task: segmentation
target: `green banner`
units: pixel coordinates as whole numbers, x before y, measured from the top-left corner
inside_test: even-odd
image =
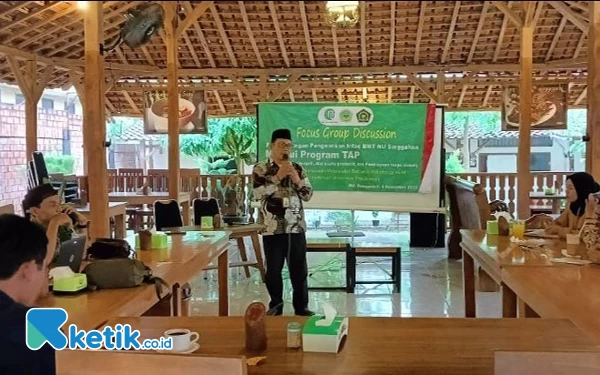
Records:
[[[421,185],[424,167],[423,163],[427,161],[431,150],[426,144],[426,134],[433,134],[433,117],[428,117],[428,104],[375,104],[325,103],[264,103],[258,105],[258,155],[261,160],[267,158],[272,131],[281,128],[291,129],[293,148],[290,159],[303,165],[315,190],[320,191],[404,192],[409,193],[418,192]]]

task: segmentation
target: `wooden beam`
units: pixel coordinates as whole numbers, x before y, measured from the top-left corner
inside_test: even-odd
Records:
[[[584,20],[580,18],[562,1],[548,1],[549,4],[576,26],[584,33],[588,33],[590,27],[589,23]]]
[[[213,57],[211,52],[207,41],[200,27],[198,22],[194,22],[193,25],[194,30],[199,38],[206,57],[209,61],[209,63],[212,68],[216,68],[216,64]],[[183,5],[187,12],[192,12],[192,6],[190,2],[186,1]]]
[[[11,35],[8,35],[6,39],[3,40],[3,43],[9,43],[15,39],[20,38],[33,31],[39,31],[43,26],[67,15],[73,12],[77,9],[77,4],[72,4],[59,12],[55,12],[55,14],[36,23],[28,26],[22,30],[17,33],[11,33]],[[44,31],[40,34],[46,34]]]
[[[239,91],[246,95],[250,99],[255,102],[259,102],[261,98],[257,98],[253,93],[249,91],[247,87],[239,81],[237,76],[233,76],[231,77],[230,77],[234,86],[236,87],[237,91]]]
[[[8,6],[7,8],[0,12],[0,18],[1,18],[11,13],[16,10],[20,9],[28,5],[34,1],[19,1],[14,4]]]
[[[457,104],[457,108],[459,108],[461,107],[464,100],[465,95],[468,87],[468,85],[464,85],[462,88],[460,96]]]
[[[188,13],[184,20],[178,25],[176,32],[176,37],[180,37],[184,31],[188,29],[191,25],[193,23],[197,22],[198,18],[204,14],[211,6],[213,6],[214,1],[203,1],[195,7],[191,13]]]
[[[392,103],[393,101],[393,87],[388,87],[387,96],[387,101],[388,103]]]
[[[213,93],[216,99],[220,109],[223,114],[227,114],[227,112],[220,95],[218,91],[214,89]]]
[[[295,98],[294,96],[293,89],[290,88],[288,91],[288,92],[290,99],[291,102],[295,102]]]
[[[420,1],[420,9],[418,25],[416,40],[416,43],[414,59],[414,64],[417,65],[419,64],[419,58],[420,46],[425,18],[426,2],[424,1]]]
[[[178,60],[178,38],[176,32],[176,25],[177,15],[176,11],[177,3],[164,1],[162,5],[165,11],[165,16],[164,27],[167,52],[167,87],[168,109],[168,157],[169,181],[168,185],[170,199],[178,199],[180,188],[180,160],[179,137],[179,96],[178,81],[179,75],[177,62]],[[185,218],[185,222],[190,218]]]
[[[315,68],[315,61],[314,56],[309,27],[308,21],[306,13],[305,2],[303,1],[299,1],[299,6],[302,23],[304,32],[305,40],[309,57],[310,66]]]
[[[555,33],[550,46],[547,52],[545,59],[545,61],[549,61],[551,58],[555,48],[567,22],[567,18],[563,16],[561,20]]]
[[[238,5],[244,22],[245,27],[253,49],[260,67],[264,68],[265,66],[257,44],[255,39],[253,33],[249,20],[245,7],[244,2],[242,1],[238,1]]]
[[[85,93],[83,136],[85,167],[85,173],[88,179],[88,190],[90,209],[90,219],[91,223],[89,233],[91,240],[110,237],[110,233],[108,209],[108,182],[106,170],[106,151],[104,143],[106,139],[104,93],[103,85],[98,83],[104,81],[104,75],[103,58],[100,54],[99,47],[103,40],[103,30],[102,3],[90,1],[84,16],[85,41],[84,45],[85,61],[85,78],[84,85]]]
[[[485,108],[488,106],[488,102],[492,92],[494,86],[490,85],[487,90],[483,100],[482,107]]]
[[[238,62],[230,43],[229,38],[223,26],[223,24],[216,8],[214,2],[210,7],[211,13],[215,22],[218,31],[222,41],[228,54],[230,60],[233,67],[238,67]]]
[[[268,89],[268,80],[269,78],[267,74],[263,74],[261,75],[260,76],[259,87],[260,99],[259,97],[260,102],[264,102],[268,101],[269,90]]]
[[[535,11],[535,14],[532,21],[530,26],[534,29],[534,31],[541,16],[543,9],[545,5],[545,1],[537,1],[537,7]]]
[[[579,55],[587,38],[587,34],[583,32],[579,39],[573,56],[574,59],[578,58]]]
[[[395,39],[396,23],[396,1],[390,1],[390,12],[391,16],[390,21],[390,44],[389,57],[388,62],[390,66],[394,66],[395,47],[396,37]]]
[[[574,103],[576,106],[580,104],[585,97],[586,99],[587,93],[587,87],[586,87],[577,98]]]
[[[523,3],[524,9],[525,12],[523,21],[524,25],[524,26],[528,26],[534,28],[533,23],[534,15],[537,3],[537,2],[532,1],[528,1]]]
[[[438,98],[436,94],[426,85],[415,76],[414,74],[410,73],[406,73],[407,78],[409,82],[410,82],[419,88],[434,102],[438,102]]]
[[[201,63],[198,56],[195,51],[195,49],[187,33],[187,31],[186,30],[183,34],[183,38],[187,48],[191,55],[193,60],[197,67],[201,67]]]
[[[20,18],[13,21],[7,25],[0,28],[0,33],[4,32],[10,29],[16,25],[22,24],[24,22],[34,17],[61,4],[61,1],[55,1],[53,2],[49,2],[46,4],[35,10],[30,10],[25,16]]]
[[[437,73],[436,84],[436,89],[437,103],[440,104],[447,104],[447,102],[445,90],[445,76],[444,72],[439,72]]]
[[[248,110],[246,106],[245,100],[244,100],[242,92],[239,90],[237,90],[237,92],[238,98],[243,109],[244,113],[248,113]]]
[[[343,102],[343,100],[342,89],[338,88],[337,90],[336,88],[337,95],[337,99],[339,103]]]
[[[281,95],[292,87],[300,77],[300,75],[294,74],[293,74],[289,76],[287,81],[285,85],[282,87],[269,98],[269,101],[276,101]]]
[[[518,218],[525,219],[530,216],[530,200],[529,195],[532,187],[533,181],[530,168],[531,142],[532,86],[533,35],[533,28],[529,26],[524,26],[521,30],[521,53],[520,57],[522,66],[520,78],[519,95],[519,107],[520,111],[519,128],[519,139],[517,169],[518,180],[517,205]]]
[[[448,51],[449,53],[449,47],[453,38],[455,26],[457,21],[460,8],[461,1],[456,1],[455,4],[452,18],[449,30],[447,35],[441,59],[441,62],[444,63],[447,61]]]
[[[587,53],[588,57],[588,65],[587,106],[587,133],[589,140],[586,144],[586,171],[596,177],[600,176],[600,95],[598,90],[600,90],[600,70],[598,66],[598,61],[600,61],[600,3],[593,1],[589,3],[590,20],[589,24]]]
[[[414,103],[414,99],[416,88],[417,87],[413,86],[410,88],[409,103]]]
[[[121,91],[126,100],[134,111],[137,113],[143,114],[143,113],[133,100],[127,91],[123,90]]]
[[[334,51],[336,62],[336,66],[339,67],[341,66],[340,60],[339,49],[338,43],[337,36],[336,28],[334,27],[331,28],[332,34],[332,36]]]
[[[290,63],[287,54],[284,41],[280,27],[274,1],[268,1],[268,5],[275,29],[279,44],[283,59],[285,63],[286,67],[290,67]]]
[[[489,1],[484,1],[482,10],[480,18],[478,24],[470,51],[467,58],[467,63],[471,63],[483,28],[485,21],[486,16],[490,3]]]
[[[156,64],[148,49],[146,45],[140,47],[145,57],[149,64],[155,66]]]
[[[360,28],[361,50],[361,56],[362,66],[365,67],[368,65],[368,60],[366,42],[366,1],[359,1],[360,11]]]
[[[492,61],[496,62],[499,56],[505,33],[509,18],[504,14],[502,23],[495,50],[494,55]],[[513,1],[509,1],[507,5],[507,9],[510,9],[512,2]]]
[[[465,75],[464,75],[462,80],[447,94],[446,101],[447,102],[452,98],[460,91],[464,88],[464,86],[468,84],[473,81],[477,72],[471,72]]]
[[[32,91],[28,81],[27,82],[23,73],[15,57],[7,54],[6,58],[9,65],[17,83],[21,91],[25,98],[32,98]]]
[[[316,89],[313,89],[311,90],[312,94],[313,102],[318,102],[318,97],[316,91]]]
[[[517,14],[509,8],[507,4],[502,1],[493,1],[492,4],[496,6],[500,11],[502,11],[507,18],[512,21],[513,24],[517,26],[518,29],[521,29],[523,26],[523,21],[519,16],[518,14]]]

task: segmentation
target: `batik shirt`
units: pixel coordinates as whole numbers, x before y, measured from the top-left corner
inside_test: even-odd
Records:
[[[270,159],[255,165],[252,173],[254,199],[260,202],[260,217],[258,222],[265,227],[262,235],[270,235],[292,233],[304,233],[307,229],[302,202],[311,200],[313,190],[305,171],[303,167],[296,163],[292,164],[301,180],[298,184],[294,184],[289,176],[280,180],[277,176],[280,167]]]

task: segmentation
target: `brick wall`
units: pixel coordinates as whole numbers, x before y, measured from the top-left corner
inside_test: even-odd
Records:
[[[23,106],[0,105],[0,205],[13,203],[20,213],[21,202],[27,190],[25,135],[25,111]],[[76,173],[81,175],[83,171],[82,124],[82,116],[68,114],[66,111],[55,111],[38,108],[38,150],[46,154],[62,154],[63,146],[63,129],[70,129],[70,143],[71,153],[76,161]]]

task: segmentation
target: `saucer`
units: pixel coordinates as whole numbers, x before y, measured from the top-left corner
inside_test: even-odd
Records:
[[[181,351],[179,351],[171,350],[167,352],[178,354],[190,354],[194,352],[199,349],[200,345],[198,343],[193,343],[188,349]]]

